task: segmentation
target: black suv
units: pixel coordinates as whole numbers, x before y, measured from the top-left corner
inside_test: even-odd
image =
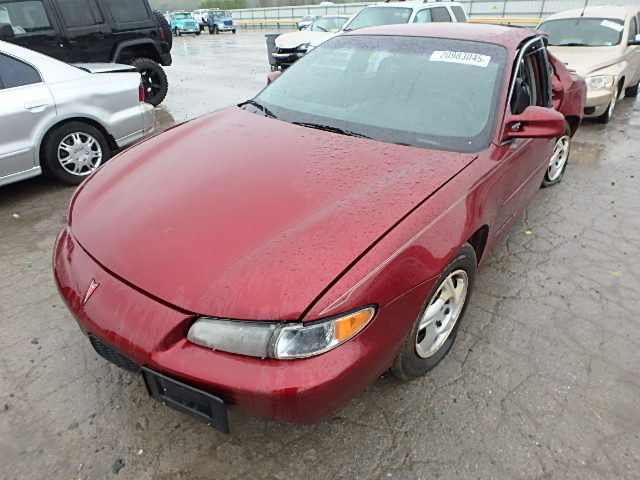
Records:
[[[147,0],[0,0],[0,40],[20,45],[69,63],[84,62],[114,62],[135,65],[142,74],[142,81],[146,88],[146,101],[157,106],[166,96],[168,84],[166,75],[161,65],[171,65],[172,59],[170,54],[172,38],[170,28],[163,15],[151,9]]]

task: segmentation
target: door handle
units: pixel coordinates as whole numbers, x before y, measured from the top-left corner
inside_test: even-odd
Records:
[[[36,113],[43,111],[49,104],[50,103],[46,100],[33,100],[35,101],[27,102],[24,104],[24,108],[31,111],[31,112]]]
[[[100,40],[105,38],[105,32],[99,31],[94,34],[95,38],[100,39]]]

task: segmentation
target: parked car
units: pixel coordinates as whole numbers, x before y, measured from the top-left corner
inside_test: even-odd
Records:
[[[127,146],[154,131],[154,107],[144,101],[144,90],[139,73],[132,66],[113,64],[77,64],[73,66],[23,47],[0,41],[0,145],[0,186],[35,176],[43,172],[61,181],[77,185],[105,162],[114,150]]]
[[[585,107],[585,116],[606,123],[611,119],[617,102],[625,96],[637,97],[640,78],[640,6],[607,6],[590,6],[585,8],[570,10],[552,15],[539,25],[538,29],[548,34],[550,50],[570,67],[586,78],[588,89],[587,99]]]
[[[279,35],[275,40],[276,50],[272,55],[275,61],[275,67],[282,69],[286,68],[307,52],[308,47],[311,42],[321,43],[326,38],[331,37],[333,33],[340,31],[343,25],[351,18],[347,15],[328,15],[319,18],[312,22],[307,28],[302,31],[293,32]]]
[[[319,17],[314,15],[307,15],[305,16],[304,16],[297,22],[298,30],[302,30],[309,26],[309,25]]]
[[[161,13],[152,11],[146,0],[0,0],[0,39],[40,52],[68,63],[79,62],[112,62],[134,65],[142,75],[146,91],[145,100],[154,105],[161,103],[167,94],[168,84],[166,75],[162,67],[171,65],[171,34],[166,21]]]
[[[68,224],[57,240],[54,256],[55,278],[61,295],[100,356],[143,376],[151,396],[227,431],[227,407],[282,422],[311,423],[338,409],[388,369],[401,380],[421,377],[441,361],[453,344],[476,279],[477,266],[526,209],[546,177],[557,139],[579,122],[586,85],[546,53],[544,34],[534,30],[494,25],[440,24],[386,26],[364,29],[332,38],[297,62],[250,101],[179,125],[129,150],[94,174],[72,198]],[[570,81],[563,108],[579,117],[569,118],[552,108],[553,68]],[[215,145],[216,157],[200,154]]]
[[[180,36],[184,34],[191,34],[200,35],[201,31],[197,22],[193,18],[190,12],[178,11],[176,12],[171,12],[171,28],[173,32],[176,36]]]
[[[308,50],[315,48],[321,43],[343,32],[354,30],[360,28],[392,24],[415,23],[446,22],[467,22],[467,17],[460,3],[450,2],[445,3],[433,2],[396,2],[368,5],[350,18],[342,27],[342,31],[323,37],[319,37],[310,42]]]
[[[234,23],[231,12],[226,10],[219,10],[213,9],[209,11],[208,22],[208,30],[210,34],[217,34],[221,32],[229,31],[235,34],[236,32],[236,26]]]
[[[208,16],[210,9],[197,9],[192,12],[192,16],[194,20],[198,23],[200,30],[201,31],[208,27]]]

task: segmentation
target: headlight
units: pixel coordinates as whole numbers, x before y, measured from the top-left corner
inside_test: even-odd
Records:
[[[590,89],[595,89],[608,88],[612,87],[615,83],[615,77],[607,75],[598,75],[596,76],[591,76],[586,78],[587,87]]]
[[[365,328],[375,314],[375,307],[369,306],[357,311],[322,320],[311,324],[237,321],[206,317],[200,318],[190,327],[187,338],[191,342],[217,350],[263,358],[293,359],[314,356],[328,351],[347,341]]]

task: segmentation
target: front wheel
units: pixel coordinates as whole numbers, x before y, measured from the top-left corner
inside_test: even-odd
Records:
[[[236,33],[236,29],[233,29],[232,32],[234,35]]]
[[[111,153],[107,140],[102,132],[93,126],[80,121],[72,121],[57,127],[48,134],[43,145],[42,167],[45,173],[65,183],[77,185],[109,159]]]
[[[195,33],[197,37],[198,36],[201,34],[201,31],[198,31]]]
[[[564,175],[567,165],[570,152],[571,142],[570,129],[567,127],[564,134],[560,137],[556,139],[556,143],[551,157],[541,186],[544,188],[560,182]]]
[[[475,251],[467,242],[459,250],[441,275],[421,308],[413,327],[406,337],[399,353],[390,369],[391,373],[397,378],[403,380],[411,380],[423,376],[437,365],[449,351],[454,342],[470,297],[477,269],[477,261]]]
[[[213,29],[213,33],[216,34],[220,33],[219,32],[219,30],[217,26],[217,25],[214,25]]]
[[[165,72],[161,65],[149,58],[137,58],[130,61],[131,65],[135,66],[140,73],[143,87],[145,90],[145,102],[149,103],[156,106],[162,102],[166,96],[168,89],[168,80]]]

